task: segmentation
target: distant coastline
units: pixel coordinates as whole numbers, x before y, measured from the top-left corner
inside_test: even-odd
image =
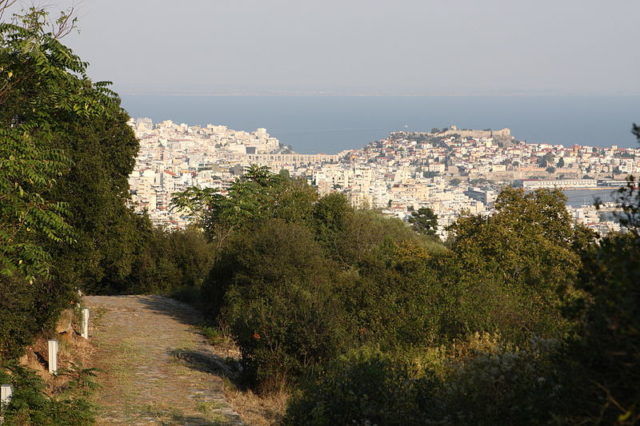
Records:
[[[640,120],[640,96],[416,96],[218,96],[124,95],[122,104],[133,117],[150,117],[156,121],[170,120],[192,124],[222,124],[240,130],[252,131],[258,128],[265,128],[275,137],[301,154],[329,153],[334,154],[344,150],[362,148],[370,142],[386,137],[389,133],[400,130],[427,131],[434,127],[446,127],[455,123],[461,127],[482,129],[487,128],[498,129],[509,127],[516,138],[530,142],[553,144],[634,147],[638,145],[630,132],[632,123]]]

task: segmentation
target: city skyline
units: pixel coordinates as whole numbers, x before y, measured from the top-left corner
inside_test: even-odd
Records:
[[[140,211],[147,211],[154,224],[173,228],[186,226],[192,218],[182,210],[171,208],[174,195],[190,187],[211,188],[224,194],[231,184],[251,165],[267,166],[273,173],[285,169],[289,175],[309,182],[323,196],[335,192],[344,193],[354,207],[380,208],[383,214],[406,220],[415,209],[428,206],[437,214],[440,234],[446,236],[445,228],[455,222],[463,211],[486,215],[494,211],[494,202],[500,190],[506,186],[517,185],[529,190],[539,188],[598,189],[602,198],[629,173],[638,173],[640,149],[612,147],[602,148],[575,145],[571,147],[547,144],[527,144],[513,136],[510,129],[466,130],[452,126],[446,129],[434,129],[430,132],[396,132],[362,147],[343,151],[335,155],[296,153],[268,133],[268,129],[260,128],[252,132],[240,131],[214,124],[192,126],[167,120],[155,123],[150,118],[136,118],[129,121],[141,143],[134,171],[129,177],[133,205]],[[584,192],[583,206],[566,206],[577,221],[602,233],[618,226],[599,214]]]

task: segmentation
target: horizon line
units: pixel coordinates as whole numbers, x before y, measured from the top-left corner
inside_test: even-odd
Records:
[[[354,93],[320,92],[289,92],[285,91],[272,93],[268,92],[212,92],[208,93],[185,91],[168,92],[146,91],[135,91],[123,90],[121,91],[115,91],[121,96],[156,96],[179,97],[185,96],[196,97],[405,97],[409,98],[414,97],[636,97],[640,96],[640,91],[636,92],[616,93],[577,93],[573,92],[559,93],[523,92],[503,93],[417,93],[413,94],[403,93]]]

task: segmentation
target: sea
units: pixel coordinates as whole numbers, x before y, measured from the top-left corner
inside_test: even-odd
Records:
[[[258,128],[266,128],[269,133],[299,153],[323,153],[334,154],[344,150],[360,148],[371,142],[385,137],[392,131],[423,131],[455,125],[459,128],[486,129],[510,128],[517,139],[529,142],[569,145],[575,144],[597,146],[640,147],[631,132],[632,122],[640,123],[640,96],[213,96],[123,95],[123,105],[132,117],[148,117],[156,121],[168,120],[193,125],[217,124],[240,130],[252,131]]]
[[[615,201],[614,193],[617,188],[613,187],[608,188],[596,189],[585,189],[563,190],[564,193],[567,197],[567,205],[574,207],[579,207],[589,205],[594,205],[597,199],[602,202],[611,202]]]

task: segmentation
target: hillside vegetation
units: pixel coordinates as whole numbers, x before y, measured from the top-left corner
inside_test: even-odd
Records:
[[[118,97],[104,82],[94,83],[86,76],[86,64],[59,40],[73,25],[64,13],[52,26],[45,11],[32,9],[0,26],[0,378],[22,389],[4,412],[6,423],[90,424],[90,410],[83,399],[61,399],[44,391],[40,380],[15,362],[37,336],[51,336],[61,311],[74,305],[78,288],[94,294],[172,293],[199,306],[211,322],[233,338],[242,351],[242,383],[263,394],[287,390],[292,396],[283,423],[299,425],[360,424],[631,424],[640,422],[640,193],[633,178],[618,193],[624,231],[600,238],[570,220],[561,191],[540,190],[529,193],[507,187],[499,196],[493,216],[462,216],[451,228],[445,243],[432,236],[434,217],[423,211],[424,221],[414,220],[413,227],[374,211],[354,209],[340,193],[321,197],[306,182],[253,165],[224,195],[213,190],[193,188],[175,197],[175,206],[188,212],[198,221],[192,229],[173,232],[153,228],[148,218],[130,209],[127,182],[138,147]]]
[[[89,292],[106,293],[159,291],[166,282],[174,286],[194,284],[207,268],[208,257],[193,258],[207,251],[195,249],[206,243],[200,232],[187,231],[171,234],[153,228],[147,217],[134,213],[129,206],[128,176],[134,165],[139,143],[127,123],[129,117],[121,107],[119,99],[106,82],[93,83],[86,75],[87,64],[60,41],[74,28],[74,18],[64,13],[54,20],[42,9],[32,8],[10,17],[7,10],[15,1],[0,0],[0,377],[3,383],[12,383],[16,390],[12,404],[2,412],[6,424],[86,424],[91,422],[90,408],[84,399],[59,399],[70,396],[49,391],[40,378],[16,362],[36,339],[54,337],[56,324],[62,311],[75,306],[79,289]]]
[[[307,183],[254,165],[222,195],[210,190],[193,189],[180,194],[173,202],[196,217],[215,250],[214,264],[200,289],[200,302],[205,312],[235,339],[241,349],[244,383],[265,394],[287,389],[293,392],[284,424],[454,424],[633,423],[638,421],[639,339],[638,291],[640,286],[638,191],[632,178],[617,194],[624,213],[625,232],[600,238],[586,228],[574,224],[565,207],[566,198],[560,191],[504,189],[496,201],[496,212],[488,217],[464,215],[450,229],[450,238],[444,244],[430,236],[417,233],[397,219],[383,217],[375,211],[352,209],[344,196],[334,193],[321,198]]]

